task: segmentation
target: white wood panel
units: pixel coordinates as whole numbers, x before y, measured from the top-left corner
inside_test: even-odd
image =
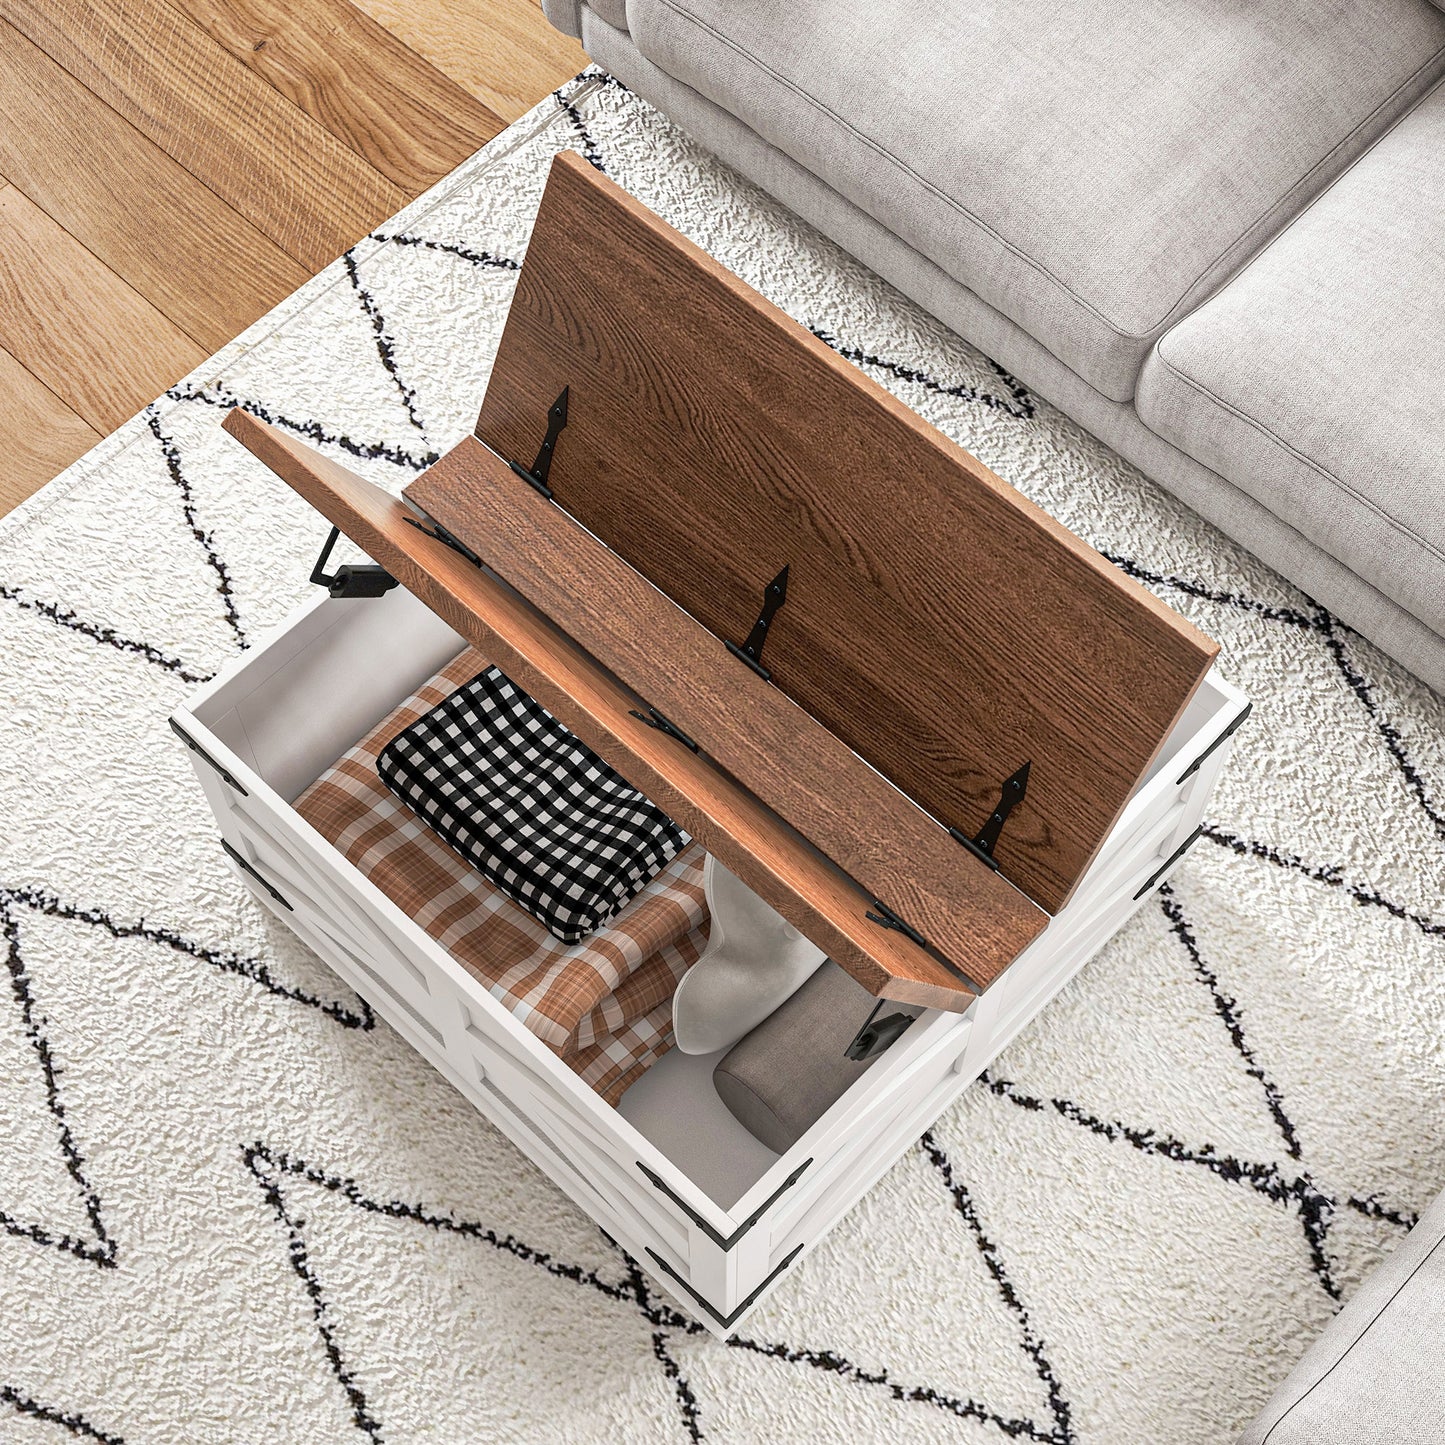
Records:
[[[1189,779],[1180,776],[1245,706],[1240,694],[1208,678],[1154,769],[1131,800],[1076,895],[1029,950],[963,1016],[926,1011],[893,1048],[788,1151],[723,1208],[620,1113],[606,1105],[450,956],[295,814],[290,799],[463,645],[426,609],[399,590],[379,599],[342,603],[319,597],[208,685],[176,719],[216,765],[192,758],[225,840],[293,905],[287,912],[245,873],[247,885],[567,1194],[656,1277],[662,1288],[717,1335],[729,1332],[686,1294],[693,1287],[717,1314],[728,1318],[797,1250],[809,1250],[1142,903],[1133,896],[1196,826],[1230,747],[1221,745]],[[230,773],[245,794],[223,782],[218,768]],[[650,1184],[639,1161],[666,1185]],[[365,677],[348,691],[341,681]]]

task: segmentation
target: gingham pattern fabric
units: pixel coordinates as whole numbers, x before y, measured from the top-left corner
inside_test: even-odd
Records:
[[[616,914],[690,841],[666,815],[494,666],[463,684],[385,746],[377,764],[382,781],[456,851],[564,942],[578,943]]]
[[[564,945],[459,856],[382,784],[376,762],[388,743],[486,667],[486,659],[470,648],[452,661],[314,782],[297,802],[298,812],[352,863],[475,976],[535,1034],[607,1101],[615,1104],[627,1087],[673,1045],[671,997],[683,974],[699,956],[708,936],[700,846],[685,847],[610,923],[578,945]]]

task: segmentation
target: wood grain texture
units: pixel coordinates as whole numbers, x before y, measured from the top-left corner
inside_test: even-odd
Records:
[[[570,415],[553,460],[551,482],[560,504],[719,637],[741,642],[758,614],[764,587],[785,563],[791,566],[788,599],[770,633],[764,658],[777,685],[941,822],[974,834],[996,806],[1003,780],[1030,760],[1029,795],[1010,818],[996,855],[1005,875],[1051,913],[1066,900],[1209,667],[1218,646],[572,152],[554,162],[477,426],[478,437],[506,457],[533,457],[553,398],[570,385]]]
[[[536,0],[352,0],[357,5],[509,123],[589,64],[579,42],[549,27]]]
[[[165,0],[0,0],[0,15],[298,261],[317,271],[406,201],[407,194],[244,66]]]
[[[904,1002],[962,1011],[974,997],[940,961],[901,934],[880,929],[863,917],[872,900],[852,881],[751,794],[704,759],[630,715],[640,700],[521,597],[458,553],[410,524],[410,509],[380,488],[237,408],[226,417],[225,428],[427,605],[673,817],[711,852],[872,991]]]
[[[1046,914],[973,855],[802,708],[730,656],[717,638],[553,504],[532,489],[475,438],[468,438],[409,486],[405,492],[601,664],[698,743],[703,752],[875,897],[885,902],[970,980],[986,987],[1047,926]]]
[[[384,26],[346,0],[171,0],[219,45],[409,195],[435,183],[504,127],[502,118],[406,46]]]
[[[396,31],[426,35],[430,49],[461,68],[455,81],[345,0],[95,0],[0,0],[0,17],[11,16],[46,46],[45,50],[0,19],[0,168],[39,209],[206,350],[218,347],[495,130],[499,121],[474,95],[501,94],[506,116],[517,115],[580,69],[585,59],[572,41],[551,30],[533,0],[413,0],[395,8]],[[102,325],[105,292],[46,293],[45,271],[11,273],[29,315],[49,314],[50,348],[28,321],[15,345],[39,371],[10,357],[10,371],[30,401],[0,421],[13,463],[0,482],[0,515],[94,441],[94,433],[55,393],[91,396],[115,349],[87,356],[71,344],[75,333],[133,335],[130,300],[111,328]],[[141,348],[164,361],[146,384],[146,401],[175,378],[167,347],[160,339]],[[122,393],[135,391],[137,356],[128,352]],[[54,424],[25,430],[20,418],[52,415]]]
[[[0,516],[9,511],[102,438],[99,434],[7,351],[0,349],[0,395],[5,399],[0,411],[0,454],[5,459],[0,471]]]
[[[15,188],[0,189],[0,338],[13,357],[91,426],[105,434],[148,403],[156,393],[201,363],[207,353]]]
[[[0,129],[0,170],[54,221],[207,350],[215,350],[308,279],[308,271],[11,26],[0,21],[0,111],[7,121]],[[117,177],[123,177],[124,200],[118,204]],[[154,218],[151,226],[137,225],[138,215]]]

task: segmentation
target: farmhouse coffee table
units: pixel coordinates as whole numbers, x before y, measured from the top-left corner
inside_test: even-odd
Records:
[[[232,858],[261,897],[601,1226],[714,1332],[726,1335],[1133,912],[1189,845],[1247,703],[1212,671],[1215,644],[572,153],[554,162],[475,432],[395,497],[239,409],[225,427],[375,560],[321,577],[328,589],[175,714]],[[916,1010],[914,1021],[790,1151],[771,1155],[726,1112],[711,1087],[711,1060],[671,1052],[613,1109],[597,1097],[468,972],[298,816],[293,801],[320,772],[467,642],[479,648],[878,998]]]

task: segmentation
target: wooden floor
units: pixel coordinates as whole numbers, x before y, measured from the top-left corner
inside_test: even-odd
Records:
[[[0,514],[5,513],[416,194],[425,189],[587,62],[577,44],[548,27],[536,0],[0,0]]]

